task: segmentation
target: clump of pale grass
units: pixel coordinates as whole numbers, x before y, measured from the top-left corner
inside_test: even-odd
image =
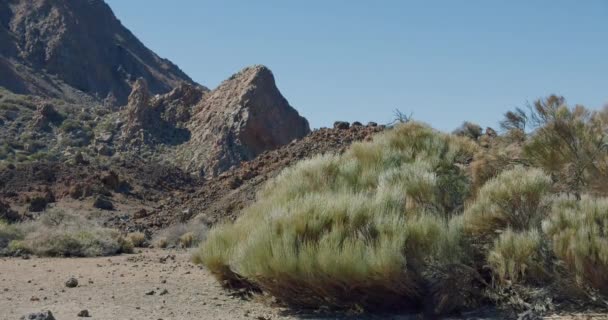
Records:
[[[189,248],[196,246],[207,237],[207,226],[203,223],[195,219],[188,223],[179,223],[170,226],[156,234],[152,241],[153,245],[158,248],[176,247]]]
[[[568,200],[557,201],[549,218],[544,221],[543,229],[551,241],[555,255],[564,262],[570,271],[574,273],[579,281],[594,287],[604,294],[608,294],[608,199],[604,198],[597,199],[585,197],[580,201]]]
[[[8,253],[18,251],[27,252],[42,256],[73,256],[78,257],[101,256],[123,253],[132,251],[132,244],[123,237],[118,231],[103,227],[95,221],[89,220],[77,215],[57,210],[51,210],[43,215],[37,220],[15,224],[0,229],[11,230],[14,235],[8,244]]]
[[[141,232],[134,232],[127,234],[127,235],[126,239],[135,247],[140,248],[145,247],[147,243],[145,234]]]
[[[543,280],[547,279],[549,275],[545,267],[545,262],[542,253],[542,238],[540,232],[535,229],[529,231],[517,232],[508,229],[496,239],[491,250],[489,251],[487,261],[493,272],[494,280],[500,284],[521,282],[526,281],[534,283],[539,283]]]
[[[494,239],[500,232],[509,228],[515,231],[521,231],[540,226],[541,221],[545,218],[550,206],[548,196],[551,189],[551,178],[538,169],[529,169],[522,167],[517,167],[504,172],[487,182],[479,191],[475,201],[464,211],[465,230],[468,234],[488,240]]]

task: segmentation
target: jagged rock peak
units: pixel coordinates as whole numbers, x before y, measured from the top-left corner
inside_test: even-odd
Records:
[[[310,132],[308,121],[295,110],[282,95],[276,86],[273,74],[267,67],[260,65],[245,68],[232,76],[215,89],[205,95],[197,108],[197,112],[190,126],[192,136],[187,152],[186,167],[192,171],[203,171],[208,175],[216,175],[243,161],[252,159],[262,152],[279,147],[304,136]]]

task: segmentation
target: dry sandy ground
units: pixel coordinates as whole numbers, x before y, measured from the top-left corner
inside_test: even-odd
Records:
[[[189,254],[183,251],[146,250],[139,254],[126,255],[114,257],[70,259],[62,258],[34,258],[27,260],[16,258],[0,259],[0,319],[18,319],[27,313],[47,310],[51,310],[57,320],[76,319],[79,311],[86,309],[91,313],[91,319],[154,319],[260,319],[265,318],[280,319],[279,310],[258,302],[246,301],[228,296],[217,284],[208,272],[189,262]],[[72,276],[78,278],[79,286],[75,288],[66,288],[65,281]],[[164,263],[159,260],[168,255],[175,255],[175,260],[169,258]],[[169,292],[163,295],[159,294],[165,289]],[[155,291],[153,295],[145,295],[151,291]]]
[[[229,296],[216,282],[207,271],[189,262],[189,255],[186,251],[145,250],[138,254],[126,255],[114,257],[69,259],[63,258],[34,258],[26,260],[19,258],[10,258],[0,259],[0,319],[18,319],[27,313],[47,310],[51,310],[57,320],[78,319],[77,314],[85,308],[89,311],[92,319],[118,320],[127,319],[149,319],[153,320],[184,319],[218,320],[223,319],[313,319],[319,317],[289,313],[261,299],[247,301]],[[75,288],[66,288],[65,281],[71,277],[76,277],[80,284]],[[417,319],[417,316],[400,316],[391,318],[406,319]],[[608,319],[608,317],[598,315],[592,319]],[[380,319],[388,317],[375,316],[370,318]],[[173,255],[174,259],[160,260]],[[590,319],[586,315],[577,319]],[[166,289],[168,293],[160,295]]]

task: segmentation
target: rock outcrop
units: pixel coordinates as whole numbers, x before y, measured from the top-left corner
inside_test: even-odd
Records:
[[[188,171],[202,173],[208,176],[214,176],[244,161],[251,160],[262,152],[274,149],[303,137],[310,132],[309,124],[288,102],[281,94],[276,86],[273,74],[268,68],[258,65],[246,68],[231,77],[214,90],[206,94],[196,108],[196,112],[189,126],[192,135],[190,141],[182,147],[180,155]]]
[[[190,133],[185,127],[191,118],[192,110],[208,90],[204,87],[183,83],[178,86],[169,93],[152,97],[145,79],[140,78],[135,83],[128,99],[128,103],[124,111],[126,115],[126,123],[123,128],[122,133],[123,141],[132,144],[169,144],[176,145],[186,142],[190,137]]]
[[[116,18],[108,5],[102,0],[75,1],[71,0],[5,0],[0,3],[0,85],[16,93],[38,95],[63,99],[67,101],[81,101],[89,96],[98,101],[104,100],[111,104],[124,105],[131,90],[131,84],[140,77],[146,80],[152,93],[166,93],[182,82],[194,83],[186,74],[168,60],[159,57],[145,46]]]

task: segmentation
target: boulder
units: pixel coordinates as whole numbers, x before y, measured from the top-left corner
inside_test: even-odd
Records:
[[[104,196],[99,196],[95,198],[93,205],[93,207],[104,210],[114,210],[114,206],[111,200]]]
[[[31,313],[22,317],[19,319],[24,320],[55,320],[55,319],[51,311],[46,311],[44,312]]]
[[[75,277],[71,277],[65,282],[65,286],[68,288],[73,288],[77,287],[79,283],[77,279]]]
[[[333,128],[335,129],[339,129],[343,130],[351,128],[349,122],[341,121],[336,121],[335,123],[334,121]]]

